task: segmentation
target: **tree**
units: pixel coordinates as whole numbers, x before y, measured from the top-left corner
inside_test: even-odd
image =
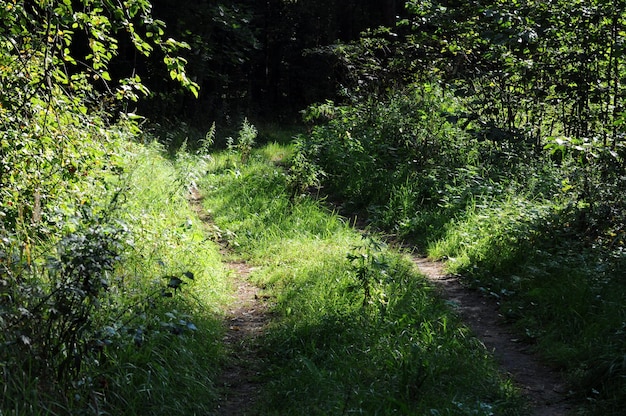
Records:
[[[299,1],[273,0],[264,1],[238,0],[183,2],[171,0],[155,0],[153,14],[166,23],[171,35],[192,45],[184,55],[188,62],[189,73],[202,87],[199,102],[187,100],[159,76],[152,58],[141,65],[147,84],[160,92],[142,105],[142,110],[157,112],[160,117],[183,117],[201,123],[203,119],[208,126],[214,120],[229,122],[233,126],[246,114],[270,118],[284,116],[299,117],[298,112],[311,103],[335,96],[343,76],[339,61],[323,49],[340,42],[348,42],[359,38],[361,32],[368,28],[395,21],[399,1],[394,0],[376,1],[303,0]],[[130,68],[135,65],[135,59],[131,55],[125,65]]]
[[[137,74],[113,79],[109,69],[113,59],[119,52],[120,39],[125,37],[140,54],[148,55],[156,49],[160,51],[170,76],[197,95],[197,85],[187,78],[184,67],[186,61],[176,54],[186,44],[164,37],[164,22],[152,18],[150,2],[146,0],[131,0],[122,4],[114,1],[95,2],[91,0],[0,0],[0,83],[2,91],[0,98],[0,129],[4,132],[0,152],[0,200],[2,204],[5,227],[15,228],[18,224],[39,218],[50,195],[59,191],[58,181],[63,179],[64,172],[73,175],[80,160],[92,157],[89,152],[82,152],[80,144],[68,134],[68,129],[80,126],[92,126],[98,120],[104,124],[114,115],[110,113],[116,106],[123,111],[128,101],[136,101],[140,95],[148,92]]]

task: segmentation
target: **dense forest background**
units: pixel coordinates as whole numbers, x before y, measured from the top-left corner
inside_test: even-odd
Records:
[[[626,0],[341,0],[189,1],[0,0],[0,414],[99,413],[101,408],[141,410],[146,404],[127,395],[131,388],[150,392],[153,412],[170,399],[170,388],[194,385],[177,397],[180,412],[204,411],[215,403],[216,390],[211,388],[220,364],[220,322],[215,318],[224,272],[193,253],[213,250],[184,207],[189,187],[221,171],[237,178],[251,160],[255,144],[280,139],[289,146],[291,156],[257,181],[270,177],[285,188],[289,216],[305,197],[318,196],[339,211],[445,262],[450,271],[464,275],[468,285],[499,300],[503,317],[515,326],[522,340],[568,377],[571,395],[586,404],[581,412],[619,415],[626,404]],[[239,221],[219,235],[253,241],[258,232]],[[189,410],[200,392],[209,391],[207,408]],[[426,368],[402,362],[400,380]],[[212,152],[230,152],[224,166],[212,166]],[[361,279],[367,298],[376,283]],[[414,403],[412,390],[397,403]]]
[[[153,5],[153,15],[167,23],[167,35],[188,42],[191,47],[184,55],[188,62],[187,72],[202,88],[199,100],[191,103],[173,92],[174,85],[159,77],[158,63],[137,59],[136,52],[119,58],[115,65],[148,76],[147,84],[160,95],[145,110],[170,112],[198,119],[215,118],[247,113],[271,118],[291,110],[291,116],[313,103],[331,99],[349,100],[360,91],[386,93],[391,89],[433,77],[453,88],[456,93],[474,97],[484,121],[515,130],[521,124],[534,125],[538,136],[554,136],[544,106],[559,103],[559,117],[573,119],[565,125],[578,137],[603,126],[612,131],[621,118],[619,99],[621,56],[621,4],[603,2],[566,4],[562,2],[406,2],[333,2],[284,1],[178,4],[155,1]]]
[[[201,86],[200,98],[192,101],[177,93],[177,86],[159,75],[158,61],[140,60],[133,54],[122,57],[115,63],[127,71],[134,70],[149,76],[148,86],[160,93],[142,107],[149,112],[171,116],[183,116],[198,123],[214,120],[241,118],[241,114],[253,115],[268,119],[285,117],[291,122],[299,120],[298,112],[308,105],[337,95],[339,86],[349,76],[339,60],[328,48],[333,45],[357,40],[363,31],[383,25],[393,25],[398,14],[405,11],[397,1],[354,1],[288,2],[271,0],[264,2],[245,1],[237,2],[217,2],[206,1],[178,4],[167,1],[153,1],[153,16],[166,22],[168,35],[187,42],[192,47],[185,54],[188,74]]]

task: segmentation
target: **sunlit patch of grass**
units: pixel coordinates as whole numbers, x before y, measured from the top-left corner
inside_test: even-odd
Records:
[[[534,238],[538,235],[544,223],[549,220],[551,205],[528,200],[521,197],[511,196],[504,199],[491,199],[479,201],[473,201],[458,218],[447,225],[445,234],[438,240],[429,246],[427,252],[432,258],[448,258],[447,265],[451,271],[464,271],[480,262],[489,262],[494,270],[505,272],[516,265],[511,264],[511,259],[521,252],[525,252],[532,246]]]
[[[79,207],[63,207],[55,237],[45,248],[46,259],[35,259],[39,274],[28,279],[39,279],[36,295],[41,297],[33,307],[34,313],[47,304],[51,313],[39,314],[45,319],[36,322],[60,322],[57,308],[63,308],[64,330],[47,330],[36,326],[34,333],[48,334],[48,341],[42,342],[44,351],[58,350],[58,363],[44,362],[38,354],[32,353],[23,361],[17,359],[15,344],[4,344],[2,356],[16,362],[18,366],[9,366],[6,360],[0,365],[3,393],[0,399],[0,413],[20,415],[56,414],[106,414],[133,415],[210,414],[214,411],[217,391],[214,384],[224,357],[222,342],[223,329],[220,311],[231,292],[216,244],[209,237],[201,220],[188,204],[187,197],[191,181],[201,175],[209,159],[182,154],[172,159],[167,157],[162,146],[119,140],[110,167],[84,185],[78,181],[74,186],[84,194]],[[46,291],[47,279],[57,279],[49,295]],[[72,371],[63,371],[68,361],[75,361]],[[97,292],[93,288],[93,280],[101,285]],[[107,227],[120,231],[106,233]],[[93,272],[102,263],[101,273]],[[112,240],[118,244],[105,245]]]
[[[364,238],[339,217],[310,198],[290,200],[285,172],[268,162],[252,158],[247,165],[236,170],[213,168],[200,184],[205,193],[204,205],[212,212],[218,228],[231,231],[233,247],[258,267],[250,278],[266,290],[272,301],[276,321],[267,329],[261,342],[263,355],[268,361],[269,369],[262,377],[267,385],[258,409],[261,414],[310,414],[336,414],[353,413],[376,414],[524,414],[524,406],[514,388],[499,375],[496,367],[484,348],[454,317],[407,261],[372,238]]]
[[[300,405],[315,410],[311,414],[337,414],[343,412],[426,414],[431,411],[454,412],[450,404],[455,400],[469,411],[477,411],[481,407],[496,409],[502,414],[523,414],[514,388],[499,383],[496,369],[483,349],[433,295],[431,291],[403,260],[391,253],[386,253],[388,264],[382,279],[371,283],[369,300],[364,306],[365,292],[345,258],[346,243],[359,244],[358,236],[351,241],[308,240],[290,255],[288,250],[275,249],[280,254],[281,264],[274,264],[259,280],[267,283],[271,292],[276,294],[276,309],[283,318],[268,334],[265,351],[273,361],[271,387],[265,406],[279,414],[297,414]],[[302,256],[303,252],[319,253],[316,258],[312,255]]]
[[[272,142],[265,145],[258,150],[258,155],[263,158],[263,159],[275,164],[287,164],[294,155],[294,149],[293,145],[280,144],[276,142]]]
[[[226,302],[230,290],[217,245],[209,239],[198,216],[190,207],[187,200],[189,183],[190,155],[181,155],[181,162],[168,160],[160,146],[154,144],[146,146],[129,145],[125,163],[127,173],[117,185],[126,187],[123,218],[128,225],[133,242],[133,250],[116,272],[129,282],[134,291],[126,294],[129,308],[126,318],[135,333],[135,344],[114,343],[107,354],[108,358],[99,376],[102,384],[106,386],[103,395],[107,410],[117,414],[208,414],[214,409],[217,393],[214,384],[223,355],[221,340],[223,331],[218,308]],[[176,291],[169,288],[172,298],[156,298],[151,302],[140,301],[149,292],[166,287],[168,276],[179,276],[185,280]],[[205,161],[199,159],[192,164],[203,167]],[[191,279],[182,277],[186,273],[190,273]]]

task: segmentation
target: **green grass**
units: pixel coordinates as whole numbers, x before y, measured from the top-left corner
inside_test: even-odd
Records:
[[[294,160],[307,167],[306,174],[320,180],[322,189],[350,215],[366,213],[368,222],[434,258],[447,260],[449,270],[463,275],[467,283],[501,302],[501,312],[519,331],[518,337],[525,340],[549,362],[566,373],[575,396],[588,404],[581,412],[602,415],[620,413],[626,405],[626,356],[624,300],[626,296],[626,275],[623,156],[599,141],[575,138],[543,138],[546,143],[532,143],[515,134],[499,134],[490,138],[490,127],[451,122],[450,116],[467,116],[468,112],[463,99],[437,90],[426,92],[423,86],[403,94],[335,109],[341,116],[319,124],[300,140]]]
[[[626,319],[623,306],[626,290],[623,279],[624,261],[617,252],[608,252],[599,245],[590,245],[577,230],[577,217],[564,208],[550,201],[529,199],[517,194],[501,200],[493,199],[487,204],[470,206],[463,215],[449,225],[442,238],[430,246],[429,255],[438,258],[447,258],[449,270],[466,276],[468,283],[500,301],[502,314],[515,325],[521,337],[541,353],[545,360],[566,373],[575,396],[588,404],[582,412],[601,415],[620,414],[626,402],[624,391],[626,344],[623,337]]]
[[[185,282],[173,297],[141,304],[130,308],[132,328],[141,331],[146,341],[139,347],[132,344],[122,344],[112,351],[101,375],[107,386],[105,396],[107,409],[114,414],[151,414],[155,415],[188,414],[210,414],[216,405],[217,391],[215,384],[223,357],[221,341],[223,330],[220,317],[220,305],[224,305],[228,298],[230,290],[217,245],[208,239],[203,224],[190,207],[186,199],[190,179],[201,174],[206,162],[202,157],[192,161],[188,154],[180,153],[178,159],[170,162],[159,145],[138,146],[129,144],[126,154],[127,175],[123,176],[120,185],[128,188],[123,218],[129,225],[134,242],[134,249],[119,268],[118,273],[133,282],[137,297],[145,296],[145,292],[164,286],[164,276],[180,276]],[[183,278],[182,274],[188,271],[194,274],[193,280]],[[176,327],[184,330],[171,332]]]
[[[311,198],[291,200],[286,171],[270,162],[279,148],[274,146],[255,152],[248,165],[235,167],[227,154],[217,155],[208,175],[200,183],[205,196],[204,204],[221,230],[228,230],[231,244],[239,254],[258,267],[250,278],[271,295],[275,319],[260,342],[262,354],[269,368],[261,377],[265,387],[257,410],[259,414],[340,414],[353,413],[374,414],[505,415],[526,414],[523,402],[511,383],[501,376],[485,349],[444,305],[406,259],[369,237],[365,238],[336,215]]]
[[[33,315],[32,319],[14,321],[5,335],[9,341],[0,350],[3,395],[0,399],[0,413],[15,415],[72,414],[165,415],[211,414],[215,408],[218,393],[215,383],[224,359],[221,308],[228,300],[232,291],[216,244],[186,199],[190,182],[203,174],[210,160],[181,152],[170,160],[162,147],[154,143],[141,145],[131,141],[120,131],[111,155],[106,157],[112,165],[72,183],[74,193],[80,197],[72,206],[70,199],[58,208],[57,228],[32,243],[32,268],[17,269],[18,264],[4,264],[23,282],[18,305]],[[68,264],[78,264],[85,271],[78,275],[105,283],[96,296],[84,297],[88,287],[77,285]],[[69,372],[62,371],[69,354],[82,361]],[[67,300],[73,302],[62,319],[55,318],[55,308],[61,308]],[[23,345],[11,343],[11,336],[17,331],[28,335]],[[60,352],[42,365],[41,356],[56,347]],[[110,262],[113,266],[91,276],[100,261]],[[41,322],[42,328],[31,328],[29,321]],[[15,303],[4,298],[3,307],[10,307]],[[63,323],[71,324],[70,331],[63,331]],[[113,237],[115,242],[108,246],[104,243]],[[115,251],[102,251],[105,246]],[[114,235],[109,229],[119,230]]]

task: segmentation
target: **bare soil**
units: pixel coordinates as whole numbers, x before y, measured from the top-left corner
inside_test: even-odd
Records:
[[[252,415],[252,408],[257,399],[260,388],[258,377],[263,366],[263,360],[258,351],[256,341],[263,332],[269,320],[269,310],[266,297],[261,294],[260,289],[249,282],[248,278],[255,268],[243,261],[231,260],[231,254],[226,243],[218,238],[217,241],[221,247],[220,251],[224,258],[224,264],[228,267],[234,290],[232,300],[226,308],[224,321],[225,333],[223,341],[227,354],[227,362],[217,383],[222,393],[215,413],[221,416],[237,416]],[[211,218],[202,207],[202,198],[196,188],[190,188],[189,203],[210,233],[214,228]]]
[[[484,296],[479,292],[468,288],[461,283],[459,277],[445,273],[443,263],[412,255],[412,260],[422,273],[439,288],[443,298],[450,302],[464,322],[493,354],[502,369],[509,375],[529,401],[533,414],[539,416],[563,416],[573,413],[575,407],[568,398],[566,385],[561,374],[543,363],[537,355],[531,352],[529,346],[520,342],[509,325],[505,324],[498,310],[499,306],[495,299]]]
[[[269,319],[267,304],[260,293],[260,289],[250,283],[246,278],[254,269],[244,262],[231,262],[226,263],[232,273],[233,283],[237,286],[233,301],[227,309],[225,324],[227,326],[224,341],[229,357],[218,384],[222,389],[222,396],[216,412],[220,415],[226,416],[251,414],[251,409],[257,398],[260,388],[258,377],[263,365],[263,360],[258,352],[255,340],[262,334]]]

